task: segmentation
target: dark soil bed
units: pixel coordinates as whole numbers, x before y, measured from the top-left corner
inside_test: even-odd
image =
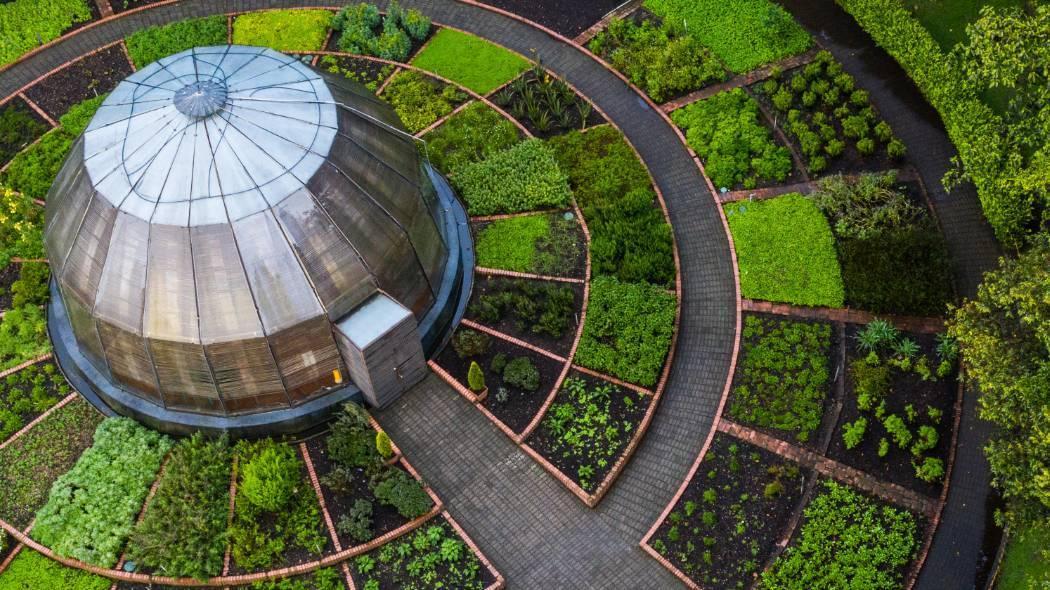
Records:
[[[652,400],[651,396],[640,394],[577,371],[571,371],[541,423],[528,439],[528,443],[563,473],[588,492],[593,492],[607,476],[630,442],[636,435],[639,426]],[[590,420],[579,420],[589,411],[567,391],[566,384],[575,379],[582,380],[588,392],[603,386],[610,386],[608,413],[604,412],[601,402],[597,404],[598,410]],[[554,429],[563,411],[572,415],[564,434],[559,435]],[[587,436],[580,433],[592,428],[598,430],[598,436]],[[581,477],[580,468],[593,470],[587,477]],[[581,444],[574,444],[565,438],[574,439],[578,436]],[[616,428],[617,435],[608,434],[607,428]]]
[[[803,480],[809,473],[774,454],[723,434],[717,434],[704,460],[679,501],[648,543],[679,569],[704,588],[721,589],[748,587],[753,580],[753,575],[760,571],[789,524],[793,509],[801,499]]]
[[[13,284],[19,278],[20,270],[20,265],[17,263],[11,263],[0,271],[0,311],[11,309],[12,297],[11,288]]]
[[[846,449],[842,434],[845,424],[854,422],[862,414],[857,405],[857,397],[852,377],[847,373],[845,398],[842,413],[831,440],[828,456],[877,477],[935,498],[940,494],[943,482],[927,483],[917,478],[912,463],[912,453],[897,446],[871,411],[865,413],[869,424],[861,443],[852,449]],[[908,425],[914,436],[919,425],[926,424],[933,425],[939,435],[937,445],[923,455],[941,459],[946,466],[951,443],[957,387],[954,374],[936,381],[923,381],[913,372],[893,370],[892,392],[886,399],[886,413],[904,417],[906,404],[912,404],[919,413],[919,420]],[[859,326],[849,325],[847,329],[847,368],[854,359],[864,358],[864,353],[858,350],[855,337]],[[908,333],[920,346],[923,354],[934,359],[935,339],[933,335]],[[889,451],[886,457],[878,457],[879,441],[883,436],[889,440]],[[943,413],[938,423],[934,424],[927,417],[927,407],[932,407]]]
[[[466,315],[469,319],[564,357],[570,352],[578,326],[579,315],[582,308],[584,288],[583,284],[540,281],[525,279],[512,279],[479,275],[476,280]],[[539,333],[531,330],[528,322],[520,322],[516,320],[514,311],[506,308],[500,320],[496,322],[488,321],[479,317],[478,302],[487,296],[492,296],[508,291],[517,292],[516,287],[520,285],[536,284],[549,285],[554,288],[571,290],[574,296],[572,316],[560,337],[555,338],[547,333]],[[542,302],[538,307],[537,315],[542,313],[544,308]],[[529,301],[542,300],[541,296]]]
[[[101,15],[97,4],[95,0],[85,0],[92,16],[87,20],[75,23],[63,32],[63,35],[84,27],[100,19]],[[114,2],[118,2],[120,0],[113,0]]]
[[[20,152],[51,128],[49,124],[21,98],[15,97],[0,108],[0,168]]]
[[[395,70],[396,66],[362,58],[324,55],[320,57],[317,67],[332,74],[340,75],[348,79],[361,83],[374,92]]]
[[[5,377],[0,384],[0,440],[4,440],[55,404],[71,392],[70,387],[56,365],[51,362],[43,362],[32,365]],[[17,417],[17,421],[11,417]]]
[[[524,125],[533,135],[544,139],[573,130],[607,123],[606,119],[592,107],[587,100],[557,79],[552,77],[548,81],[545,74],[541,75],[534,69],[530,69],[491,97],[491,100]],[[564,118],[555,113],[543,89],[552,86],[559,88],[564,114]],[[526,99],[527,88],[532,88],[533,100],[538,108],[535,112],[530,111],[528,106],[530,102]],[[546,124],[537,124],[538,119],[546,117]]]
[[[328,456],[326,438],[316,437],[306,443],[317,475],[321,482],[321,487],[329,514],[334,525],[338,525],[341,518],[349,513],[354,502],[359,499],[365,499],[373,503],[373,538],[399,528],[409,521],[400,515],[396,509],[379,503],[369,489],[367,477],[361,469],[355,469],[357,476],[354,481],[354,492],[349,495],[335,492],[324,485],[324,476],[331,472],[335,465]],[[343,550],[363,543],[337,532]]]
[[[485,374],[485,383],[490,391],[483,405],[514,432],[519,433],[531,422],[548,396],[557,378],[563,369],[563,364],[547,357],[498,338],[491,338],[487,352],[462,360],[451,346],[447,346],[436,360],[452,377],[467,385],[467,373],[472,360],[478,362]],[[509,360],[520,357],[528,358],[539,370],[539,387],[534,391],[529,391],[507,384],[501,375],[490,370],[493,358],[501,353]],[[501,401],[500,388],[505,389],[506,399]]]
[[[112,91],[118,83],[133,72],[124,52],[120,46],[114,46],[81,60],[48,77],[26,90],[26,95],[52,117],[57,120],[73,106],[85,100]]]
[[[623,0],[585,0],[581,1],[555,0],[486,0],[485,3],[518,15],[542,25],[570,38],[577,36],[621,4]]]

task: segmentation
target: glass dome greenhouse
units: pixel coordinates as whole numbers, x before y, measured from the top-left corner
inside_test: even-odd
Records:
[[[76,388],[98,404],[172,432],[202,429],[259,433],[300,430],[322,419],[335,405],[366,391],[388,375],[407,388],[404,366],[410,356],[413,367],[442,343],[463,309],[472,261],[464,211],[444,180],[428,165],[417,140],[404,130],[392,108],[358,84],[313,70],[297,58],[259,47],[219,46],[193,49],[155,62],[131,75],[108,96],[72,150],[47,198],[45,242],[53,273],[49,328],[60,365]],[[357,346],[374,346],[384,334],[398,334],[377,357],[396,359],[374,377],[362,372]]]

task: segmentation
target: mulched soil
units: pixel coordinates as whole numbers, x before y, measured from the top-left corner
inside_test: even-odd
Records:
[[[321,56],[317,66],[320,69],[358,82],[374,90],[380,86],[384,80],[392,74],[396,66],[361,58],[341,56]]]
[[[19,278],[20,270],[20,264],[16,263],[11,263],[0,271],[0,310],[7,310],[11,308],[12,298],[11,287],[15,281]]]
[[[317,437],[306,443],[318,477],[322,482],[321,486],[327,508],[332,519],[333,524],[337,525],[343,515],[349,514],[354,501],[363,498],[373,503],[373,538],[399,528],[409,521],[400,515],[396,510],[377,501],[368,486],[368,479],[361,469],[355,470],[358,477],[354,482],[354,493],[347,495],[334,492],[323,483],[323,477],[334,469],[335,465],[327,454],[326,438]],[[339,533],[339,540],[343,550],[363,543]]]
[[[118,83],[132,73],[132,69],[122,48],[118,45],[85,58],[48,77],[26,90],[26,95],[52,117],[56,120],[68,111],[70,107],[84,100],[112,91]]]
[[[512,279],[479,275],[476,279],[466,317],[479,323],[564,357],[568,355],[574,340],[583,303],[584,286],[580,284],[540,281],[534,281],[530,279]],[[561,337],[556,339],[546,334],[532,333],[527,325],[521,330],[517,325],[512,310],[505,310],[504,315],[499,322],[493,323],[481,321],[476,317],[473,308],[483,295],[503,292],[512,289],[517,281],[532,283],[538,282],[553,285],[558,288],[568,288],[574,292],[574,316]]]
[[[575,37],[597,22],[608,13],[622,4],[622,0],[487,0],[483,3],[511,12],[542,25],[570,38]]]
[[[621,434],[607,461],[607,465],[603,467],[581,455],[573,453],[546,425],[546,420],[541,423],[527,440],[528,444],[542,455],[564,474],[580,485],[579,468],[590,464],[594,471],[588,491],[593,491],[607,476],[627,446],[634,437],[643,418],[652,400],[651,396],[638,394],[631,390],[618,387],[611,396],[610,411],[608,415],[608,424],[617,426],[621,430]],[[578,378],[586,381],[588,390],[608,384],[604,380],[573,370],[566,378]],[[562,404],[570,401],[569,396],[562,389],[556,397],[552,404]],[[624,399],[629,397],[634,403],[629,408]],[[625,423],[630,425],[629,431],[624,428]],[[577,406],[577,411],[584,411]]]
[[[536,96],[541,106],[541,110],[548,113],[550,120],[549,128],[541,131],[527,113],[524,106],[523,93],[515,91],[513,83],[492,96],[491,100],[522,123],[534,136],[545,139],[566,133],[572,130],[604,124],[609,122],[592,107],[588,112],[585,126],[582,120],[580,111],[576,105],[587,102],[579,93],[573,92],[575,99],[573,103],[566,107],[566,112],[571,115],[568,125],[562,125],[545,107],[546,103],[543,99],[542,93],[537,90]],[[530,69],[523,74],[524,79],[529,80],[532,86],[536,86],[538,81],[535,71]]]
[[[723,434],[717,434],[702,464],[674,509],[661,525],[649,544],[659,546],[658,540],[665,545],[664,555],[670,562],[705,588],[720,589],[747,587],[753,582],[752,573],[760,570],[789,524],[793,509],[801,499],[803,478],[809,478],[808,472],[774,454]],[[765,497],[766,486],[777,479],[770,472],[771,468],[781,466],[792,472],[781,475],[782,492],[771,500]],[[675,519],[680,517],[677,542],[668,538]],[[714,503],[704,501],[704,490],[713,490],[717,496]],[[714,525],[708,526],[703,521],[705,510],[715,515]],[[692,516],[686,516],[686,502],[697,504]],[[734,458],[732,451],[734,447],[738,450]]]
[[[0,166],[2,166],[51,128],[47,122],[21,98],[15,97],[0,108],[0,113],[9,117],[15,117],[18,122],[12,129],[0,129]],[[15,112],[13,116],[10,111]]]
[[[823,403],[821,427],[811,432],[807,441],[803,442],[798,440],[795,432],[762,427],[734,418],[729,411],[737,397],[735,393],[743,378],[743,369],[749,343],[758,341],[757,336],[742,340],[740,350],[741,357],[737,364],[733,379],[733,386],[726,405],[725,416],[764,434],[804,447],[819,453],[822,449],[821,443],[826,437],[828,430],[834,428],[835,424],[828,411],[834,403],[835,391],[835,376],[845,369],[839,356],[839,343],[838,328],[834,323],[818,320],[772,314],[745,312],[744,316],[752,315],[768,319],[812,324],[816,323],[829,325],[831,330],[827,357],[829,378]]]
[[[471,358],[461,360],[450,344],[436,359],[440,366],[454,378],[466,385],[467,375],[471,360],[477,361],[484,370],[489,393],[483,405],[514,432],[519,433],[530,423],[548,396],[557,378],[563,369],[563,364],[544,356],[501,339],[492,337],[487,353]],[[493,373],[489,368],[493,357],[499,353],[505,354],[508,361],[518,357],[528,357],[540,372],[540,384],[536,391],[530,392],[504,383],[502,375]],[[500,387],[507,389],[507,399],[501,403],[496,397]]]
[[[887,434],[872,412],[865,413],[869,424],[862,442],[851,450],[846,450],[842,435],[844,425],[856,420],[861,414],[857,407],[854,385],[847,373],[845,401],[839,422],[833,434],[828,456],[883,480],[891,482],[931,497],[939,497],[943,482],[927,483],[917,478],[911,463],[912,457],[910,451],[900,449]],[[892,380],[892,392],[887,398],[887,413],[905,417],[904,406],[911,403],[920,414],[918,422],[907,425],[916,437],[918,426],[931,423],[925,416],[927,405],[941,410],[943,414],[939,424],[934,425],[939,435],[937,446],[923,455],[940,458],[947,465],[954,419],[954,407],[957,395],[957,383],[954,375],[932,382],[924,382],[913,372],[904,373],[894,368]],[[930,357],[932,369],[936,369],[935,340],[934,335],[906,333],[920,345],[922,353]],[[864,358],[865,354],[857,349],[855,336],[860,326],[848,325],[847,330],[847,368],[854,359]],[[890,441],[890,450],[885,458],[878,457],[878,442],[883,435]]]
[[[559,267],[567,272],[542,272],[541,269],[533,268],[528,271],[537,274],[543,274],[554,276],[581,279],[585,277],[586,269],[586,243],[582,228],[574,214],[570,209],[562,212],[550,214],[553,229],[554,223],[562,220],[565,213],[570,212],[574,215],[573,232],[575,239],[575,252],[569,252],[559,251]],[[492,222],[471,222],[470,225],[473,238],[476,244],[479,234]]]

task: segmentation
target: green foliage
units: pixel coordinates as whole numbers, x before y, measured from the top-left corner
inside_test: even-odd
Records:
[[[375,434],[368,420],[366,412],[359,406],[353,403],[348,403],[343,405],[343,411],[332,424],[330,434],[326,442],[329,455],[333,461],[353,468],[370,468],[380,463],[381,456],[375,443]]]
[[[1050,583],[1050,535],[1050,529],[1043,527],[1034,527],[1030,529],[1012,529],[1008,541],[1002,562],[997,583],[997,590],[1031,590]]]
[[[355,500],[350,510],[342,516],[336,526],[339,533],[347,536],[360,543],[368,542],[373,536],[373,503],[367,500],[359,498]]]
[[[916,477],[926,482],[933,483],[941,481],[944,476],[944,465],[942,459],[931,457],[926,457],[919,463],[913,463],[916,473]]]
[[[49,0],[45,2],[38,0],[15,0],[0,4],[0,65],[5,65],[16,60],[23,54],[42,44],[47,43],[59,37],[73,25],[88,21],[92,17],[88,2],[84,0]]]
[[[233,20],[233,44],[252,45],[269,47],[281,51],[311,51],[323,49],[332,15],[328,10],[315,10],[294,9],[290,10],[276,10],[242,14]]]
[[[381,480],[373,486],[373,492],[377,500],[396,509],[401,516],[411,519],[419,517],[427,513],[432,508],[432,500],[420,482],[414,479],[403,471],[391,467],[382,471]]]
[[[23,551],[13,560],[0,578],[0,590],[56,589],[69,590],[107,590],[111,585],[111,581],[84,571],[64,566],[34,551],[28,549]]]
[[[736,0],[730,4],[717,0],[645,0],[644,6],[668,22],[682,24],[688,34],[710,49],[735,73],[743,73],[765,64],[806,51],[812,43],[809,36],[782,7],[768,0]]]
[[[521,141],[519,131],[515,125],[489,106],[481,102],[474,102],[448,119],[441,125],[424,136],[427,146],[427,154],[433,166],[447,174],[453,174],[465,165],[480,161],[508,148]]]
[[[537,242],[551,235],[550,217],[546,215],[530,215],[494,221],[485,227],[478,233],[476,245],[477,266],[523,272],[534,272],[537,252]]]
[[[384,89],[382,97],[392,105],[406,128],[413,133],[421,131],[454,110],[454,105],[465,100],[465,95],[452,86],[446,86],[416,71],[406,70],[395,75]]]
[[[93,446],[83,454],[72,469],[57,480],[52,487],[48,502],[38,511],[32,537],[61,555],[104,567],[113,567],[118,559],[149,489],[171,444],[171,440],[126,418],[111,418],[102,422],[95,433]]]
[[[856,360],[850,366],[850,373],[854,381],[858,407],[863,411],[872,411],[889,394],[891,385],[891,374],[889,365],[873,365],[863,360]]]
[[[563,337],[573,324],[576,309],[574,292],[571,287],[554,283],[520,280],[512,280],[491,279],[486,282],[491,291],[479,296],[476,302],[472,303],[468,309],[470,315],[485,323],[497,324],[509,315],[513,318],[515,329],[520,332],[544,335],[556,339]]]
[[[676,313],[676,297],[660,288],[644,284],[621,282],[613,277],[600,276],[592,279],[586,321],[574,361],[581,365],[639,385],[650,387],[656,384],[669,350]]]
[[[476,361],[471,361],[468,372],[467,378],[470,389],[475,392],[482,392],[485,388],[484,374],[483,371]]]
[[[268,445],[243,465],[241,472],[241,480],[240,491],[248,501],[264,511],[273,512],[283,508],[292,497],[301,481],[300,472],[303,465],[294,448],[286,445]]]
[[[798,193],[762,201],[730,203],[725,208],[736,251],[743,297],[815,306],[841,307],[844,300],[844,290],[831,232],[826,219],[812,202]]]
[[[872,590],[895,590],[901,586],[904,569],[914,556],[919,544],[918,525],[914,516],[902,510],[883,505],[833,481],[825,481],[822,492],[806,507],[801,528],[792,544],[761,577],[761,587],[768,590],[809,590],[815,588],[840,588],[861,587]]]
[[[572,196],[565,174],[560,170],[552,149],[540,140],[533,139],[518,144],[483,161],[463,167],[452,180],[467,204],[468,212],[472,215],[485,215],[501,213],[514,213],[549,208],[564,208],[571,202]]]
[[[412,59],[411,64],[462,85],[482,95],[486,94],[518,75],[529,67],[528,61],[513,52],[473,35],[450,29],[440,29],[422,51]]]
[[[484,333],[464,328],[457,330],[452,339],[452,345],[457,354],[461,358],[468,358],[484,354],[488,349],[490,342],[490,337]]]
[[[351,567],[363,582],[364,590],[379,590],[381,579],[386,587],[395,586],[403,590],[428,590],[436,588],[445,588],[461,590],[483,590],[482,566],[476,555],[464,544],[446,523],[440,523],[422,528],[389,543],[376,551],[355,558],[351,563]]]
[[[949,333],[958,340],[967,374],[980,388],[979,415],[999,426],[985,449],[995,482],[1008,503],[1002,517],[1014,529],[1046,525],[1050,520],[1050,467],[1046,460],[1050,455],[1050,333],[1050,240],[1043,237],[1027,252],[1015,259],[1003,259],[998,269],[987,274],[975,297],[956,310],[949,323]]]
[[[671,229],[657,204],[649,173],[618,130],[608,126],[594,128],[585,133],[573,132],[552,138],[548,143],[554,150],[561,168],[568,175],[569,183],[586,220],[591,237],[592,274],[613,276],[624,282],[646,282],[665,287],[672,287],[676,276]]]
[[[528,357],[518,357],[508,361],[503,371],[503,380],[508,385],[532,392],[536,391],[539,387],[540,383],[540,374],[538,369]]]
[[[789,150],[774,143],[771,131],[761,123],[758,103],[741,89],[736,87],[672,112],[671,117],[675,124],[683,129],[689,145],[703,161],[707,173],[716,187],[731,188],[741,184],[746,188],[754,188],[759,181],[783,181],[793,169]]]
[[[859,445],[862,441],[867,427],[867,419],[862,416],[852,423],[847,423],[843,430],[843,439],[847,449],[852,449]]]
[[[695,37],[678,34],[666,23],[658,27],[648,20],[637,25],[633,20],[616,18],[588,44],[588,48],[596,54],[605,57],[615,68],[623,73],[655,101],[661,102],[702,87],[710,82],[719,81],[725,78],[725,72],[720,62]]]
[[[43,226],[43,209],[33,203],[31,199],[8,188],[0,185],[0,265],[5,267],[9,264],[11,256],[31,259],[44,257],[42,230]]]
[[[24,426],[23,417],[30,417],[45,411],[70,392],[70,387],[63,376],[50,361],[29,366],[5,377],[0,392],[0,441],[5,440]]]
[[[225,550],[225,536],[229,507],[229,492],[232,455],[226,439],[210,440],[198,433],[175,446],[165,467],[156,492],[142,521],[135,526],[128,543],[128,557],[137,563],[170,576],[203,579],[221,574]]]
[[[47,336],[45,311],[34,305],[27,305],[20,308],[11,309],[6,311],[0,321],[0,370],[11,368],[24,362],[40,356],[50,350],[50,342]]]
[[[294,578],[286,578],[256,582],[249,587],[241,587],[237,590],[285,590],[344,590],[345,583],[337,569],[333,567],[318,569],[312,574]]]
[[[394,451],[391,439],[383,430],[376,433],[375,442],[376,450],[383,459],[391,459],[394,455]]]
[[[808,441],[811,434],[819,428],[823,411],[823,403],[828,393],[830,376],[828,365],[830,350],[830,326],[826,324],[796,322],[788,320],[770,319],[749,315],[745,317],[742,337],[743,353],[739,371],[732,392],[728,414],[735,420],[747,424],[793,432],[799,441]]]
[[[413,41],[420,42],[429,35],[431,24],[430,19],[417,10],[413,9],[406,12],[395,0],[389,5],[386,16],[380,17],[378,8],[373,4],[365,4],[349,5],[338,12],[332,22],[332,28],[340,34],[338,43],[341,50],[350,53],[376,56],[393,61],[404,61],[408,57]]]
[[[182,20],[168,25],[144,28],[136,31],[124,39],[129,55],[138,70],[161,58],[198,46],[222,45],[227,43],[227,20],[224,14],[202,18]]]
[[[20,151],[46,132],[48,128],[47,124],[21,100],[12,100],[0,109],[0,163],[5,164]]]

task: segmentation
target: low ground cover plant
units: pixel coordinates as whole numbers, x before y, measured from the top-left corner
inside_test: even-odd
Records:
[[[896,174],[892,173],[866,174],[856,178],[834,176],[824,179],[810,197],[828,218],[835,236],[847,301],[856,307],[880,313],[939,316],[944,313],[946,303],[952,299],[950,271],[947,248],[942,234],[926,208],[914,203],[896,181]]]
[[[719,60],[698,40],[667,21],[657,25],[653,20],[644,20],[639,23],[632,19],[616,18],[587,44],[590,51],[604,58],[656,102],[663,102],[724,79],[727,73]]]
[[[33,203],[30,198],[4,186],[0,186],[0,266],[5,267],[9,264],[12,257],[31,259],[43,258],[44,254],[42,233],[43,227],[43,208]]]
[[[806,160],[809,171],[817,175],[826,170],[830,164],[845,156],[863,161],[881,154],[894,161],[904,157],[906,150],[904,144],[896,138],[888,123],[880,118],[870,102],[868,92],[856,87],[854,80],[827,51],[821,51],[811,63],[785,74],[775,71],[772,77],[756,87],[777,114],[786,118],[779,124],[795,141]]]
[[[710,49],[735,73],[744,73],[764,64],[806,51],[812,44],[811,38],[795,21],[789,12],[770,0],[736,0],[730,4],[717,0],[645,0],[644,7],[669,22],[681,23],[688,33]]]
[[[452,180],[461,195],[467,203],[468,212],[472,215],[486,215],[519,212],[553,208],[564,208],[570,204],[572,196],[565,174],[560,170],[552,149],[539,139],[525,141],[480,162],[468,165],[461,169]]]
[[[46,132],[49,128],[46,122],[41,118],[23,101],[18,98],[10,101],[0,109],[0,166],[4,165],[23,149]],[[11,6],[11,4],[0,4],[0,9],[6,6]]]
[[[95,433],[92,446],[80,458],[72,469],[58,479],[52,487],[47,503],[38,511],[32,537],[60,555],[104,567],[111,567],[116,564],[150,487],[172,443],[170,439],[127,418],[110,418],[101,423]]]
[[[432,165],[447,175],[452,175],[466,165],[480,161],[512,146],[521,141],[519,131],[516,126],[493,109],[482,102],[473,102],[423,137],[427,146],[427,154]]]
[[[469,314],[485,324],[497,326],[504,320],[511,320],[517,333],[546,336],[557,340],[569,333],[570,329],[575,326],[576,300],[572,286],[542,281],[492,279],[484,285],[487,291],[470,304]]]
[[[573,132],[552,138],[548,142],[568,180],[587,223],[591,238],[592,272],[596,275],[611,275],[624,282],[645,282],[669,288],[674,284],[676,275],[671,228],[658,204],[648,172],[619,131],[611,127],[603,126],[589,130],[585,133]]]
[[[166,25],[150,27],[138,30],[124,39],[129,55],[137,68],[140,69],[161,58],[195,47],[226,44],[228,38],[227,19],[222,15],[185,20]]]
[[[48,352],[51,348],[46,329],[46,319],[44,310],[35,305],[26,305],[6,311],[0,321],[0,370],[5,370],[38,357]]]
[[[735,202],[724,206],[733,239],[738,262],[742,295],[747,298],[815,306],[841,307],[844,301],[844,288],[831,230],[825,217],[813,202],[798,194],[791,194],[767,200]]]
[[[359,83],[365,86],[371,92],[376,92],[382,83],[393,74],[397,66],[349,56],[322,55],[318,64],[320,68],[328,72]]]
[[[746,189],[754,188],[761,182],[781,182],[792,172],[793,166],[789,149],[775,144],[770,130],[762,124],[759,104],[741,89],[736,88],[693,103],[671,113],[672,122],[684,130],[688,144],[703,161],[707,173],[716,187],[729,189],[740,186]]]
[[[27,549],[19,553],[0,577],[0,590],[52,589],[75,590],[107,590],[113,583],[109,580],[81,570],[67,567],[34,551]]]
[[[453,531],[445,522],[421,528],[370,553],[355,558],[351,565],[358,587],[368,590],[392,589],[421,590],[432,588],[453,588],[465,590],[483,590],[486,580],[481,563],[475,554]]]
[[[450,29],[441,29],[413,59],[410,64],[444,77],[483,95],[490,92],[528,68],[528,61],[513,52],[473,35]]]
[[[49,296],[49,290],[50,266],[45,262],[24,262],[18,264],[18,277],[10,286],[10,307],[15,309],[27,306],[41,306],[47,303]],[[0,293],[1,298],[4,293]]]
[[[5,440],[25,425],[31,417],[38,415],[50,408],[71,391],[69,385],[53,363],[47,362],[29,366],[4,378],[4,385],[0,392],[0,441]]]
[[[226,439],[210,440],[199,433],[179,442],[172,451],[156,491],[141,522],[136,525],[129,539],[127,551],[129,559],[140,565],[167,576],[203,579],[221,574],[226,545],[225,536],[229,507],[229,493],[232,455]]]
[[[1050,557],[1047,553],[1050,546],[1050,531],[1040,527],[1027,530],[1016,531],[1012,529],[1002,563],[996,587],[999,590],[1029,590],[1050,583]]]
[[[603,120],[594,111],[592,105],[561,80],[552,76],[537,62],[531,69],[515,79],[492,97],[494,103],[509,112],[512,116],[523,124],[536,136],[545,138],[574,129],[581,129]]]
[[[831,378],[829,366],[831,325],[824,323],[811,323],[749,315],[745,319],[742,336],[743,355],[732,390],[729,413],[733,419],[746,424],[790,432],[801,442],[809,442],[811,434],[819,429]]]
[[[876,590],[892,590],[900,587],[904,569],[914,556],[919,544],[919,524],[915,516],[903,510],[885,505],[836,482],[828,480],[823,483],[821,493],[806,507],[801,528],[792,544],[761,577],[760,587],[770,590],[808,590],[814,588],[844,588],[862,581],[865,588]]]
[[[394,0],[389,6],[385,15],[381,16],[376,5],[364,3],[348,6],[339,11],[332,21],[332,29],[339,33],[338,46],[341,51],[357,54],[376,56],[388,60],[403,62],[408,58],[414,44],[422,43],[428,36],[431,29],[431,20],[417,9],[405,10]]]
[[[578,235],[578,226],[575,218],[568,219],[562,214],[537,214],[497,220],[486,225],[477,233],[476,242],[477,266],[490,268],[557,276],[572,275],[581,251]]]
[[[314,573],[299,577],[268,581],[255,582],[251,586],[237,587],[237,590],[345,590],[346,586],[341,573],[334,567],[317,569]]]
[[[676,297],[660,288],[645,284],[619,282],[615,277],[599,276],[592,280],[586,320],[574,362],[581,365],[642,386],[653,387],[657,382],[670,347],[676,312]]]
[[[276,10],[243,14],[233,19],[233,44],[265,46],[281,51],[313,51],[323,49],[329,25],[332,21],[332,14],[326,10],[292,9],[294,10]]]
[[[93,18],[87,0],[50,0],[43,2],[36,0],[15,0],[0,4],[0,66],[15,61],[23,54],[42,44],[47,43],[59,37],[74,24],[85,22]]]
[[[466,95],[453,86],[443,84],[416,71],[406,70],[395,75],[383,91],[382,97],[392,105],[406,128],[413,133],[421,131],[453,111],[456,106],[466,100]]]

